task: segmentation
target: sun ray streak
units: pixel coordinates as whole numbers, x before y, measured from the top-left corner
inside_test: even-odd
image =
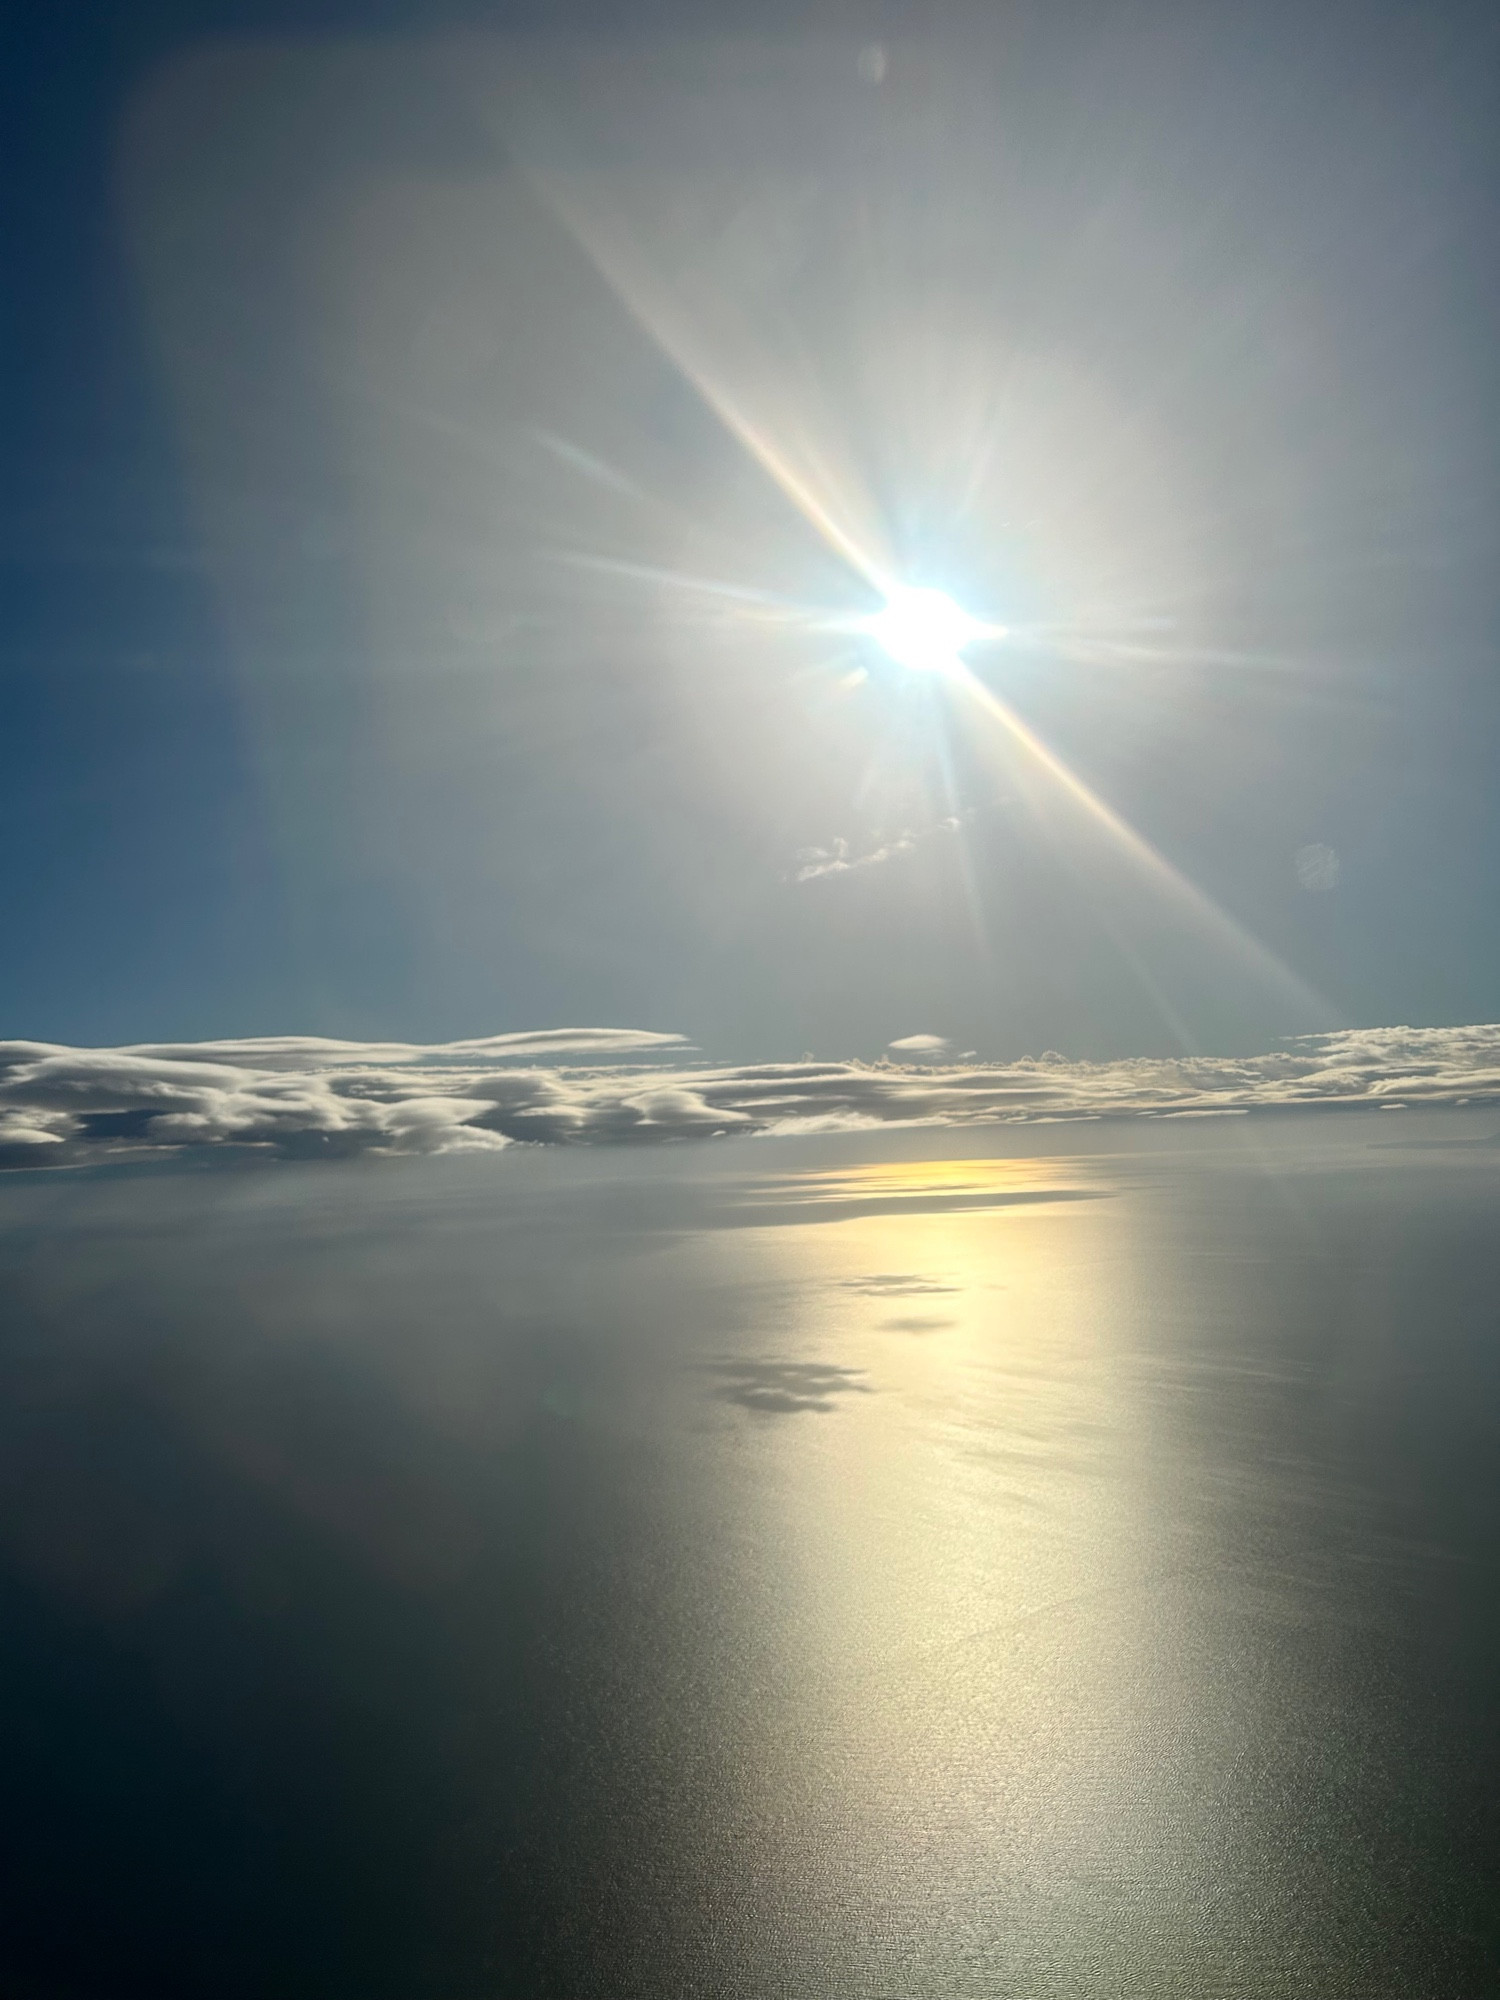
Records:
[[[707,405],[834,553],[884,598],[895,588],[890,572],[878,564],[765,432],[690,351],[690,342],[671,322],[638,275],[628,270],[618,244],[590,222],[557,184],[554,176],[533,170],[527,175],[530,183],[640,327],[677,368]]]
[[[753,606],[811,622],[817,619],[817,613],[774,592],[722,580],[697,576],[651,564],[566,550],[548,552],[551,559],[569,566],[638,583],[675,590],[691,596],[725,600],[738,605]]]
[[[982,713],[999,725],[1035,766],[1075,805],[1110,837],[1117,848],[1155,885],[1243,963],[1322,1025],[1335,1025],[1338,1018],[1331,1004],[1178,869],[1090,787],[1037,735],[1018,713],[959,660],[947,668],[945,680]]]

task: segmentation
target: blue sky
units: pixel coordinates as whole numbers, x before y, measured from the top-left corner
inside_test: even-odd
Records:
[[[618,126],[587,114],[587,77],[541,140],[508,107],[523,20],[495,21],[455,72],[452,12],[243,8],[47,9],[7,33],[0,529],[0,997],[6,1034],[82,1045],[286,1033],[432,1041],[578,1022],[682,1031],[724,1058],[867,1055],[920,1030],[995,1058],[1248,1050],[1309,1027],[1491,1020],[1500,1009],[1497,589],[1494,32],[1476,9],[1154,13],[1124,40],[1107,12],[985,30],[833,21],[817,37],[766,33],[748,70],[708,25],[611,24]],[[1014,630],[973,672],[1288,978],[1279,982],[1128,852],[849,633],[871,591],[746,449],[735,416],[784,458],[844,468],[830,488],[901,566]],[[810,246],[864,194],[883,248],[824,281]],[[662,188],[704,189],[702,217],[666,230]],[[681,118],[683,64],[722,118]],[[974,442],[991,418],[1008,487]],[[860,52],[878,44],[891,66],[875,93]]]

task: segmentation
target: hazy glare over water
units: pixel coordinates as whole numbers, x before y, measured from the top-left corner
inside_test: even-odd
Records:
[[[0,1986],[17,1995],[667,1996],[1470,1996],[1499,1989],[1500,1615],[1500,1153],[1493,1111],[927,1132],[216,1173],[6,1177],[0,1187]]]

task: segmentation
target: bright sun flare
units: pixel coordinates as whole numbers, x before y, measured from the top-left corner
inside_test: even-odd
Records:
[[[939,671],[956,666],[965,648],[989,630],[962,610],[946,593],[933,588],[903,588],[891,595],[883,609],[869,620],[865,628],[894,661],[912,670],[927,672]]]

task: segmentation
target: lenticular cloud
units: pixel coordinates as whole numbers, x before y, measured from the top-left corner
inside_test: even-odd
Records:
[[[515,1143],[598,1143],[835,1130],[891,1123],[924,1124],[1247,1113],[1271,1109],[1430,1106],[1500,1102],[1500,1024],[1457,1028],[1352,1030],[1300,1038],[1277,1053],[1250,1057],[1078,1063],[1055,1055],[1003,1065],[793,1062],[730,1067],[702,1064],[682,1036],[623,1029],[564,1029],[429,1046],[292,1037],[90,1050],[32,1042],[0,1042],[0,1167],[64,1166],[163,1154],[225,1153],[296,1158],[491,1150]]]

